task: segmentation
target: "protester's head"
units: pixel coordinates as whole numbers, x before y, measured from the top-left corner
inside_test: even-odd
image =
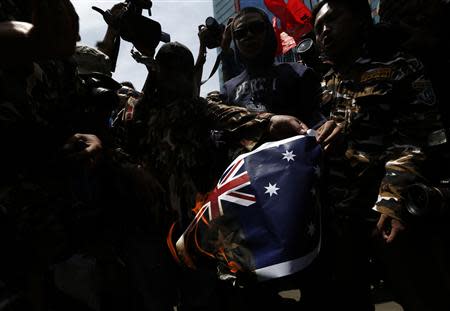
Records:
[[[371,32],[373,25],[370,6],[367,0],[322,0],[312,11],[316,41],[319,47],[329,59],[336,61],[345,57],[347,53],[360,47],[368,40],[367,35]]]
[[[448,50],[448,28],[447,21],[450,14],[450,3],[440,0],[381,0],[378,12],[381,22],[390,24],[388,25],[398,32],[397,38],[397,43],[402,45],[404,49],[420,57],[424,57],[431,60],[436,58],[436,52],[442,51],[445,54]],[[447,45],[447,49],[442,48]]]
[[[127,87],[131,89],[136,90],[136,89],[132,82],[130,81],[123,81],[121,82],[120,82],[123,87]]]
[[[109,57],[105,54],[99,50],[88,46],[81,45],[76,47],[75,52],[73,56],[77,65],[78,72],[81,74],[90,74],[94,72],[98,72],[110,76],[112,75],[111,70],[111,63]]]
[[[177,42],[170,42],[161,46],[155,58],[158,68],[157,79],[157,85],[158,89],[166,94],[170,94],[171,98],[186,96],[192,96],[194,89],[194,58],[190,50],[182,44]]]
[[[277,42],[274,30],[266,13],[260,9],[252,7],[247,7],[239,11],[235,17],[232,24],[232,36],[238,51],[239,57],[244,64],[254,63],[259,64],[269,64],[273,63],[277,47]]]

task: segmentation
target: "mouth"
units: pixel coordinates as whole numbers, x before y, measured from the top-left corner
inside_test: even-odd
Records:
[[[334,44],[334,40],[331,37],[327,36],[322,39],[322,44],[324,48],[328,48]]]

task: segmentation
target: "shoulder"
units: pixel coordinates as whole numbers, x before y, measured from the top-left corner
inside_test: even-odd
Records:
[[[275,70],[280,73],[285,74],[289,74],[297,75],[301,77],[303,76],[312,70],[304,65],[296,62],[287,62],[285,63],[279,63],[274,66]]]
[[[381,59],[372,59],[368,67],[373,68],[384,68],[388,69],[391,73],[391,78],[394,80],[400,80],[412,74],[423,74],[424,70],[424,66],[420,60],[414,56],[405,52],[400,51],[394,53],[389,57]]]

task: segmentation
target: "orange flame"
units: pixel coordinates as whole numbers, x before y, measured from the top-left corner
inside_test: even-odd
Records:
[[[179,264],[181,263],[179,256],[177,254],[175,246],[173,244],[173,238],[172,240],[173,235],[173,231],[176,224],[176,222],[174,222],[171,226],[169,230],[168,234],[166,238],[166,242],[170,251],[171,254],[175,261]]]

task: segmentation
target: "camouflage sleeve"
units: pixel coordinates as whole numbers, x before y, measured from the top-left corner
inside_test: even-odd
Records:
[[[429,152],[433,147],[442,143],[439,139],[440,133],[444,129],[438,109],[436,99],[431,83],[425,75],[423,65],[415,58],[400,57],[393,61],[393,92],[390,100],[394,108],[392,121],[393,129],[391,142],[382,157],[385,164],[385,174],[380,186],[378,199],[375,205],[374,210],[401,220],[404,218],[405,206],[407,199],[406,191],[410,185],[422,182],[427,183],[429,171],[424,170],[428,160]]]
[[[231,139],[238,141],[245,149],[250,150],[258,144],[268,134],[270,118],[274,115],[270,113],[253,113],[242,107],[230,106],[224,103],[220,96],[219,92],[210,92],[207,97],[207,117],[213,122],[213,126],[217,129],[222,130],[228,134]]]

